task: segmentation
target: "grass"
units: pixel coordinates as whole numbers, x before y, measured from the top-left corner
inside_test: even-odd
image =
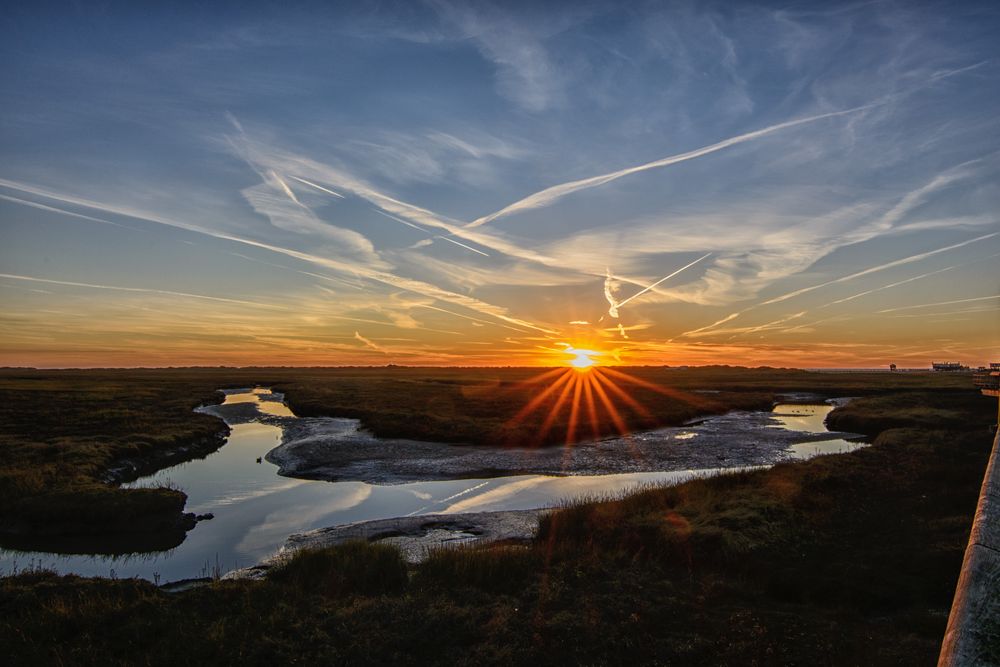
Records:
[[[0,580],[0,643],[18,664],[231,664],[320,661],[348,664],[629,664],[739,665],[750,664],[869,665],[934,664],[940,645],[991,442],[994,402],[967,391],[947,405],[952,417],[938,429],[889,428],[878,433],[869,449],[641,491],[633,495],[572,505],[544,519],[538,539],[529,545],[483,545],[433,553],[425,564],[407,569],[395,548],[359,543],[299,554],[265,581],[225,581],[179,594],[165,594],[146,582],[66,577],[35,571]],[[927,394],[917,402],[906,393],[860,399],[851,406],[853,417],[873,425],[885,414],[940,407],[939,395]]]
[[[396,547],[357,541],[350,542],[333,549],[300,550],[268,575],[272,581],[296,588],[305,593],[312,593],[331,598],[339,598],[351,595],[375,595],[397,593],[404,589],[408,581],[407,567]]]
[[[518,415],[527,402],[557,380],[552,376],[538,379],[545,369],[515,368],[385,368],[229,368],[61,370],[0,369],[0,534],[0,544],[27,549],[110,553],[168,548],[180,543],[193,520],[182,513],[187,496],[179,489],[120,489],[108,483],[109,471],[126,463],[143,475],[184,460],[206,456],[222,445],[228,429],[216,418],[191,412],[197,405],[222,400],[216,389],[261,385],[285,392],[288,404],[300,416],[342,416],[359,418],[375,435],[478,445],[546,445],[564,441],[571,412],[567,404],[556,412],[557,391],[528,415]],[[790,369],[713,367],[683,369],[646,367],[626,369],[630,375],[665,390],[616,381],[645,411],[618,400],[619,424],[599,403],[591,434],[601,435],[679,423],[698,416],[736,409],[768,409],[778,391],[817,391],[832,395],[863,395],[894,390],[933,391],[937,397],[954,395],[970,383],[967,376],[928,373],[858,374],[814,373]],[[542,427],[552,414],[550,429]]]

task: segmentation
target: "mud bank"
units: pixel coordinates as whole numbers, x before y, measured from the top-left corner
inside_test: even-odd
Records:
[[[836,432],[808,433],[780,428],[775,413],[736,411],[704,419],[690,426],[668,427],[624,436],[555,447],[529,449],[455,445],[405,440],[378,439],[360,429],[358,420],[330,418],[271,419],[283,427],[282,444],[267,454],[267,460],[279,466],[279,475],[330,481],[357,481],[386,484],[436,479],[478,478],[530,474],[553,475],[594,475],[710,468],[770,465],[790,458],[789,451],[793,445],[858,437],[854,433]]]

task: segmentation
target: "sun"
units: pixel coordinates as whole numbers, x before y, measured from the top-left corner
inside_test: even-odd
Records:
[[[596,351],[584,349],[580,349],[569,347],[564,351],[574,357],[567,363],[574,368],[581,371],[586,370],[594,366],[596,362],[593,357],[600,354]]]

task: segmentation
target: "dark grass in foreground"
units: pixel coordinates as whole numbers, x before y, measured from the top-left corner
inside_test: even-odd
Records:
[[[165,466],[210,454],[223,444],[228,429],[216,418],[191,412],[197,405],[221,400],[215,389],[261,385],[284,391],[292,408],[301,416],[354,416],[377,435],[449,442],[534,446],[561,442],[566,433],[569,406],[558,413],[544,438],[537,437],[558,397],[556,391],[531,414],[514,419],[525,404],[557,379],[553,376],[525,386],[547,370],[531,368],[392,368],[105,369],[49,371],[0,368],[0,545],[31,550],[114,553],[171,548],[181,541],[192,520],[182,516],[186,495],[175,489],[120,490],[106,483],[109,471],[127,465],[147,474]],[[833,395],[858,395],[879,391],[925,389],[948,393],[968,386],[968,377],[943,374],[829,374],[786,369],[713,367],[678,369],[647,367],[625,369],[629,374],[669,390],[667,395],[634,384],[618,383],[650,413],[645,415],[617,402],[626,430],[680,423],[692,417],[735,409],[767,409],[777,391],[816,391]],[[598,404],[598,422],[586,433],[611,434],[620,426]]]
[[[409,573],[391,548],[357,543],[330,550],[300,554],[266,582],[225,582],[180,594],[165,594],[146,582],[76,578],[34,572],[0,581],[0,644],[23,664],[217,664],[327,661],[342,664],[673,664],[932,665],[939,649],[990,445],[994,402],[969,392],[941,415],[943,430],[895,428],[879,433],[870,449],[650,490],[611,501],[578,504],[549,516],[532,545],[499,545],[440,552]],[[857,400],[850,413],[871,422],[898,409],[937,409],[932,401],[914,405],[880,398]]]

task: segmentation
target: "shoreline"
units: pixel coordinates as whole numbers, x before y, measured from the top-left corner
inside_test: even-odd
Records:
[[[511,543],[528,543],[537,536],[540,518],[559,508],[541,508],[526,510],[500,510],[496,511],[448,514],[432,514],[371,520],[326,527],[289,535],[279,552],[252,566],[236,569],[222,576],[222,580],[261,579],[300,550],[321,549],[355,541],[362,541],[373,544],[389,544],[397,546],[408,563],[414,565],[423,562],[433,549],[500,542]]]

